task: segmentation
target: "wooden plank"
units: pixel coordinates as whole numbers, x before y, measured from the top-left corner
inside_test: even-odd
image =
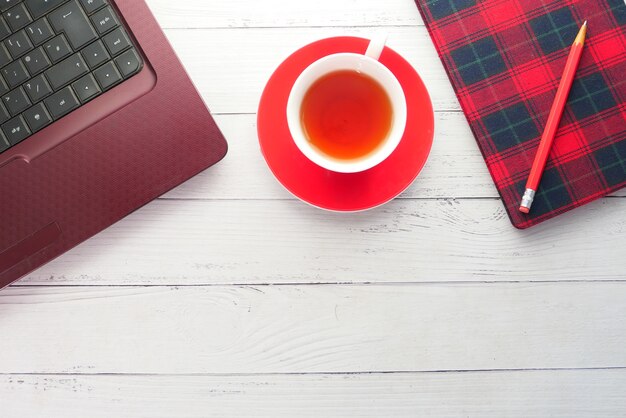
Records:
[[[303,45],[326,36],[344,35],[367,36],[374,28],[294,28],[296,29],[202,30],[189,31],[173,30],[166,32],[213,114],[255,114],[265,84],[274,70],[284,58]],[[444,169],[446,173],[432,173],[438,179],[457,190],[451,193],[446,193],[436,185],[413,189],[408,196],[416,196],[441,197],[496,197],[496,193],[464,116],[460,112],[460,107],[441,63],[425,29],[426,28],[391,28],[389,45],[405,56],[421,75],[428,87],[437,113],[437,134],[433,157],[438,157],[438,146],[444,147],[441,159],[434,159],[431,163]],[[256,128],[248,122],[218,117],[218,121],[232,143],[245,136],[248,151],[256,152],[248,162],[253,164],[245,167],[237,163],[237,171],[242,170],[242,175],[251,167],[257,167],[259,156],[256,141]],[[195,45],[207,45],[199,55]],[[273,45],[272,49],[263,47],[258,43]],[[475,193],[474,185],[480,186],[482,191]],[[255,183],[248,183],[253,190],[258,190]],[[428,181],[429,176],[427,167],[424,179]],[[626,191],[622,191],[617,196],[626,196]],[[235,158],[232,151],[230,158]]]
[[[148,4],[162,26],[168,28],[220,28],[225,27],[236,28],[274,27],[327,26],[375,26],[424,25],[414,2],[404,0],[387,0],[383,2],[375,0],[346,0],[342,1],[332,0],[318,0],[314,2],[286,2],[282,0],[266,0],[260,1],[238,0],[221,1],[189,0],[173,2],[166,0],[147,0]]]
[[[626,384],[626,372],[622,370],[565,370],[549,371],[457,373],[313,375],[197,376],[132,376],[20,375],[0,376],[0,396],[4,418],[22,418],[28,416],[63,417],[129,417],[148,416],[153,418],[168,417],[203,417],[238,418],[246,416],[275,418],[284,417],[426,417],[479,417],[508,418],[593,416],[612,418],[626,415],[626,399],[623,395]]]
[[[269,170],[261,154],[258,144],[255,115],[216,115],[216,121],[229,141],[229,153],[223,161],[166,195],[166,198],[188,199],[296,199],[278,183]],[[499,196],[463,113],[455,112],[436,113],[436,135],[431,154],[426,165],[416,181],[401,197],[406,198],[464,198],[468,197],[495,198]],[[615,196],[626,196],[625,189]]]
[[[626,330],[623,319],[626,315],[626,283],[604,283],[436,285],[314,285],[243,287],[234,286],[97,288],[63,287],[9,289],[0,293],[0,373],[141,374],[198,374],[452,371],[469,370],[626,367]]]
[[[33,274],[21,284],[120,285],[249,283],[493,281],[625,280],[624,269],[626,230],[626,199],[606,199],[571,212],[534,229],[519,232],[511,226],[500,201],[480,198],[476,200],[399,200],[367,213],[349,214],[326,213],[297,201],[205,201],[161,200],[151,204]]]
[[[219,115],[215,119],[229,141],[229,154],[223,161],[175,190],[167,195],[168,198],[217,199],[293,199],[292,195],[282,188],[270,172],[260,152],[256,130],[256,115]],[[437,113],[436,118],[437,135],[429,161],[416,182],[403,196],[413,198],[499,197],[463,114],[459,113]]]
[[[354,27],[332,28],[322,27],[320,28],[258,29],[181,30],[166,30],[166,34],[212,112],[217,113],[256,113],[260,97],[264,87],[273,72],[283,60],[296,50],[309,43],[325,37],[348,35],[367,37],[378,29],[373,27],[358,28]],[[390,27],[388,45],[406,58],[420,74],[430,91],[436,110],[460,110],[458,102],[434,47],[424,27]]]

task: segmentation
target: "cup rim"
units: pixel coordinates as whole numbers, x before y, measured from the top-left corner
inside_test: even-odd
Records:
[[[406,98],[403,88],[395,75],[382,62],[362,54],[347,52],[330,54],[315,61],[300,73],[290,92],[286,108],[288,126],[293,140],[300,151],[312,162],[328,170],[340,173],[356,173],[366,171],[382,163],[396,150],[402,139],[406,128],[407,118],[407,109]],[[323,76],[344,69],[361,71],[375,80],[382,86],[391,101],[393,112],[393,119],[392,126],[387,137],[378,149],[366,156],[352,160],[339,160],[325,154],[315,148],[310,144],[302,127],[301,120],[301,106],[303,98],[313,84]]]

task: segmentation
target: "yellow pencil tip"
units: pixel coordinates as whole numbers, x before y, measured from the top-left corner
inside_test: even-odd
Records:
[[[585,21],[580,30],[577,37],[576,38],[575,43],[583,45],[585,41],[587,30],[587,21]]]

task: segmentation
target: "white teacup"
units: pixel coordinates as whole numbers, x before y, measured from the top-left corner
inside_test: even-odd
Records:
[[[386,35],[381,35],[372,39],[365,55],[353,53],[339,53],[326,56],[313,63],[302,72],[296,81],[291,91],[287,105],[287,119],[290,132],[297,147],[309,160],[326,169],[341,173],[353,173],[362,172],[377,166],[388,158],[399,145],[405,130],[407,119],[407,110],[406,99],[401,85],[392,72],[384,65],[378,61],[386,43]],[[315,82],[326,75],[340,70],[355,70],[374,79],[385,91],[390,99],[392,110],[392,118],[391,127],[386,138],[380,144],[376,150],[362,158],[346,160],[334,158],[324,153],[310,143],[302,124],[301,115],[301,107],[306,94]]]

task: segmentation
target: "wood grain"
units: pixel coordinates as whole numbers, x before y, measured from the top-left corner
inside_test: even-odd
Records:
[[[332,0],[318,0],[314,2],[300,2],[296,5],[292,3],[287,8],[284,0],[266,0],[260,1],[238,0],[219,1],[189,0],[173,2],[166,0],[147,0],[148,4],[162,26],[166,28],[227,28],[326,26],[377,26],[424,25],[414,2],[403,0],[387,0],[383,2],[375,0],[342,1]]]
[[[283,189],[270,172],[260,151],[256,130],[256,115],[217,115],[216,121],[229,141],[229,154],[222,162],[171,192],[165,197],[180,199],[291,199],[294,197]],[[478,197],[497,198],[498,194],[462,113],[437,113],[436,118],[437,132],[431,155],[426,166],[416,182],[403,196],[409,198],[445,198]]]
[[[500,201],[488,199],[473,200],[399,200],[370,212],[348,215],[323,212],[298,201],[207,201],[163,200],[153,203],[33,274],[20,284],[149,285],[153,284],[282,283],[501,281],[624,280],[625,241],[626,237],[626,199],[605,199],[559,217],[538,228],[520,232],[511,226]]]
[[[557,371],[375,374],[328,375],[179,376],[134,376],[18,375],[0,376],[0,395],[3,418],[44,417],[80,418],[85,417],[139,417],[238,418],[248,416],[273,418],[280,417],[419,417],[455,417],[518,418],[539,417],[568,418],[578,415],[597,418],[613,418],[626,415],[626,400],[622,390],[626,385],[626,370],[562,370]]]
[[[626,283],[510,284],[465,285],[376,285],[240,286],[129,288],[31,288],[13,289],[0,293],[0,335],[11,337],[0,339],[0,369],[2,373],[175,374],[239,373],[382,372],[518,369],[626,367],[626,352],[623,345],[626,335],[623,319],[626,315]]]
[[[374,27],[345,27],[337,28],[319,27],[321,28],[217,29],[180,30],[176,29],[166,30],[166,34],[206,102],[213,113],[256,113],[263,88],[273,72],[289,55],[308,43],[327,37],[345,35],[367,37],[378,29]],[[435,110],[461,110],[458,102],[434,47],[424,27],[390,27],[388,45],[406,58],[423,78],[431,94]]]
[[[197,30],[171,30],[165,31],[212,112],[217,115],[228,114],[255,114],[265,84],[278,65],[295,50],[315,40],[330,36],[347,35],[368,37],[375,28],[293,28]],[[388,31],[390,36],[388,45],[404,56],[420,74],[429,89],[435,110],[445,114],[437,116],[437,130],[436,141],[446,141],[445,148],[448,152],[454,152],[453,148],[464,140],[460,153],[472,152],[477,157],[469,166],[459,166],[460,179],[443,176],[461,189],[468,182],[468,191],[460,196],[482,197],[496,194],[488,176],[482,175],[486,170],[464,115],[454,116],[453,112],[460,112],[460,106],[441,63],[425,28],[421,27],[391,27]],[[464,156],[452,155],[439,165],[446,169],[449,164],[459,164],[466,161]],[[256,131],[248,126],[246,134],[248,141],[254,139],[254,147],[248,149],[256,150]],[[472,186],[478,177],[483,192],[472,196]],[[231,142],[238,141],[241,135],[237,132],[227,135]],[[223,121],[224,130],[228,130],[231,125]],[[198,53],[197,45],[203,45],[202,53]],[[617,196],[626,196],[626,191],[622,191]],[[262,45],[273,45],[269,50]]]
[[[216,121],[229,140],[229,154],[222,162],[182,185],[164,197],[171,199],[239,200],[244,199],[295,199],[291,194],[284,190],[270,172],[261,154],[258,144],[255,115],[217,115]],[[431,154],[425,167],[413,185],[400,197],[416,199],[480,197],[478,198],[498,198],[498,194],[463,114],[455,112],[442,112],[436,114],[436,135]],[[626,190],[615,195],[626,196]]]

